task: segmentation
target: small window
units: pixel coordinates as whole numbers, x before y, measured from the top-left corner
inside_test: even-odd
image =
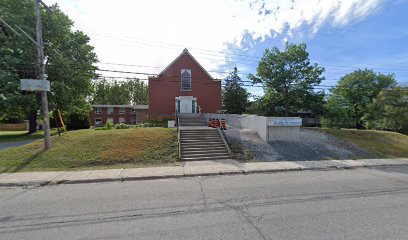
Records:
[[[114,110],[113,111],[113,107],[108,107],[108,114],[113,114]]]
[[[119,119],[119,123],[125,123],[125,118],[121,117]]]
[[[120,107],[122,108],[119,108],[119,114],[125,114],[126,111],[124,107]]]
[[[181,90],[187,91],[191,90],[191,70],[189,69],[182,69],[181,72]]]
[[[107,118],[107,124],[109,122],[114,123],[114,122],[113,118]]]
[[[95,125],[102,125],[102,119],[100,118],[96,118],[95,121]]]
[[[95,114],[102,114],[102,108],[100,107],[96,107],[95,110]]]

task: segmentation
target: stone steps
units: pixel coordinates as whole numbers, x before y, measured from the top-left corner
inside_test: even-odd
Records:
[[[179,121],[179,126],[205,126],[206,124],[206,119],[204,118],[180,118]]]
[[[180,155],[182,161],[189,161],[212,160],[218,160],[231,159],[227,148],[220,134],[217,129],[212,129],[196,129],[180,130]]]

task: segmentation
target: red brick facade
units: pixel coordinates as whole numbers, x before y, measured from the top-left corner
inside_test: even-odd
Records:
[[[122,122],[128,124],[143,123],[147,121],[148,117],[148,105],[138,105],[134,106],[130,105],[94,105],[92,110],[90,114],[92,126],[105,125],[109,119],[115,124]]]
[[[215,113],[221,111],[222,107],[221,88],[221,81],[213,79],[208,73],[194,58],[185,48],[182,54],[156,77],[149,77],[149,81],[148,85],[149,91],[149,119],[161,119],[172,118],[176,111],[176,97],[189,96],[195,99],[192,108],[200,108],[201,112],[210,113]],[[181,90],[181,80],[182,70],[188,70],[191,75],[191,90]]]

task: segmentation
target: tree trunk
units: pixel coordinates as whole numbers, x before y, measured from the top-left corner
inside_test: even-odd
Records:
[[[30,109],[28,114],[29,126],[29,133],[33,133],[36,132],[37,128],[37,120],[38,104],[37,104],[40,100],[41,95],[37,92],[36,91],[34,100],[35,99],[31,104]]]
[[[33,109],[32,108],[28,114],[29,126],[29,133],[33,133],[36,132],[37,124],[37,110]]]

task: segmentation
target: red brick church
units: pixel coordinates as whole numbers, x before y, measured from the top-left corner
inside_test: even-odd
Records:
[[[222,108],[221,85],[221,80],[214,79],[185,48],[182,53],[159,74],[153,77],[149,77],[148,82],[149,114],[149,119],[162,119],[171,118],[176,113],[196,113],[200,112],[211,113],[215,113],[220,112]]]
[[[145,122],[148,120],[169,119],[173,119],[176,112],[185,114],[194,113],[219,113],[222,109],[221,80],[214,79],[185,48],[182,53],[159,74],[156,76],[148,78],[148,95],[149,105],[94,105],[90,114],[92,125],[105,125],[109,120],[113,123],[124,123],[131,124]]]

